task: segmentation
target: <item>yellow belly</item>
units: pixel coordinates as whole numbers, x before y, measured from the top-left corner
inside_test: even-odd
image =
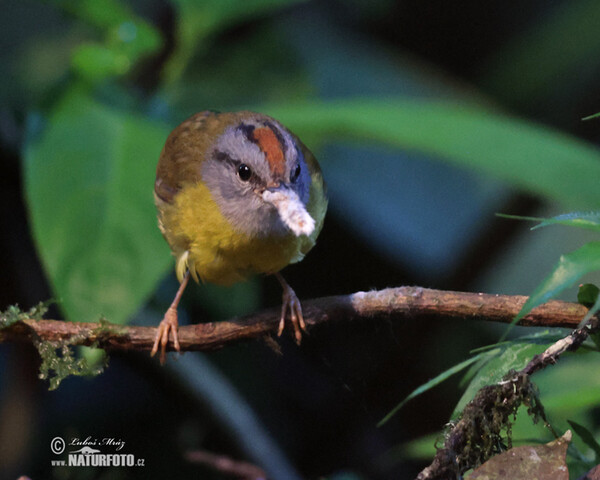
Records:
[[[171,205],[156,199],[159,215],[159,225],[177,260],[177,274],[180,280],[188,267],[195,279],[223,285],[228,285],[245,279],[254,273],[275,273],[290,263],[299,261],[314,243],[306,237],[297,237],[291,233],[283,236],[261,238],[248,236],[235,230],[221,214],[207,187],[200,183],[184,186],[176,196]]]

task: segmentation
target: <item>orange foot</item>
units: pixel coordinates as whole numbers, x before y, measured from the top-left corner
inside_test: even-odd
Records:
[[[178,352],[180,352],[180,346],[178,336],[178,325],[177,308],[180,300],[189,280],[190,274],[189,270],[186,270],[180,285],[173,301],[164,316],[158,327],[153,347],[151,351],[151,356],[154,356],[158,350],[159,344],[161,348],[160,359],[161,366],[165,364],[166,358],[166,349],[169,339],[169,332],[172,331],[173,337],[174,349]]]
[[[293,326],[296,343],[300,345],[302,338],[302,331],[307,332],[305,322],[303,316],[301,304],[297,296],[294,291],[284,279],[281,275],[277,273],[276,276],[280,282],[283,288],[283,295],[281,315],[278,331],[278,336],[281,336],[285,326],[285,320],[287,311],[289,310],[291,322]]]
[[[154,356],[157,352],[160,343],[160,361],[161,365],[164,365],[166,358],[166,350],[169,340],[169,332],[172,332],[173,338],[174,349],[179,352],[180,350],[180,346],[178,336],[178,326],[177,309],[172,306],[167,310],[163,319],[158,326],[154,344],[151,352],[151,356]]]

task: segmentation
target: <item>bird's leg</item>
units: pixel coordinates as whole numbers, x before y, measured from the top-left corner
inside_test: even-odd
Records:
[[[294,329],[295,339],[298,345],[301,343],[302,335],[301,329],[306,332],[306,325],[304,320],[300,301],[294,291],[281,275],[279,272],[274,274],[280,283],[283,289],[283,294],[281,316],[278,331],[278,336],[281,336],[285,325],[285,319],[287,311],[289,308],[291,321]]]
[[[157,352],[160,343],[160,362],[162,366],[166,360],[166,349],[169,339],[169,332],[172,331],[173,337],[174,349],[179,352],[180,350],[180,346],[178,336],[178,325],[177,308],[183,293],[189,280],[190,273],[187,269],[173,301],[164,316],[158,327],[153,347],[151,351],[151,356],[154,356]]]

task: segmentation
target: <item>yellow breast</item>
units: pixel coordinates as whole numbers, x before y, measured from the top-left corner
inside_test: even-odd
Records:
[[[208,188],[202,182],[184,185],[170,204],[155,198],[159,212],[159,225],[177,260],[177,274],[181,281],[187,267],[195,279],[223,285],[228,285],[245,279],[250,275],[257,273],[275,273],[290,263],[300,261],[315,242],[307,237],[297,237],[291,233],[283,236],[261,238],[249,236],[238,231],[223,217]]]

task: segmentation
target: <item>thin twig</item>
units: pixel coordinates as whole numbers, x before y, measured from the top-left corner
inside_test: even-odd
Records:
[[[512,321],[526,300],[526,296],[515,296],[434,290],[417,287],[398,287],[378,291],[358,292],[350,295],[319,298],[302,302],[305,320],[309,329],[326,322],[351,321],[363,319],[386,318],[391,320],[454,319],[468,319],[508,323]],[[57,320],[41,320],[27,319],[0,330],[0,342],[15,341],[29,341],[33,338],[43,340],[85,345],[94,345],[109,350],[150,350],[154,342],[156,327],[118,326],[105,322],[95,323],[68,322]],[[201,323],[179,327],[179,339],[182,351],[197,350],[215,350],[235,342],[261,337],[276,332],[281,311],[277,308],[263,311],[243,317],[220,322]],[[519,325],[575,328],[587,312],[587,308],[580,304],[557,301],[551,301],[533,310],[520,321]],[[172,351],[172,341],[167,348]]]

